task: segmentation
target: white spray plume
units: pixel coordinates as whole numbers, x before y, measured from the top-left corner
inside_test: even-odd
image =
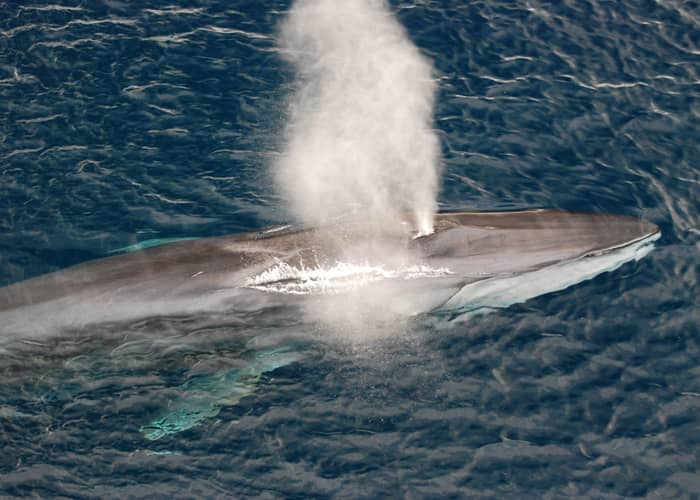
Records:
[[[293,215],[303,222],[317,224],[350,214],[378,223],[395,224],[411,213],[416,232],[426,234],[432,232],[432,220],[435,209],[440,165],[439,142],[433,128],[433,109],[436,86],[430,63],[409,40],[404,29],[392,14],[383,0],[297,0],[282,26],[280,37],[282,53],[294,66],[298,75],[299,86],[290,103],[290,122],[287,130],[286,147],[275,169],[277,187],[289,204]]]

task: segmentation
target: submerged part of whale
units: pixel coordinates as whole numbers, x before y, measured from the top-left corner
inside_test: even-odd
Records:
[[[176,390],[181,395],[169,405],[169,410],[162,416],[141,427],[141,431],[146,439],[155,440],[196,427],[204,420],[217,416],[223,407],[235,405],[243,398],[254,392],[262,375],[300,360],[303,356],[290,345],[277,348],[263,350],[255,354],[254,358],[243,368],[225,370],[191,379]]]
[[[0,289],[0,346],[21,339],[38,339],[102,324],[120,323],[147,318],[209,313],[228,313],[242,317],[274,308],[303,305],[308,296],[322,297],[381,287],[388,309],[401,315],[413,315],[436,310],[470,310],[505,306],[582,281],[644,255],[660,234],[656,225],[626,216],[545,210],[511,212],[457,212],[436,214],[433,234],[416,237],[408,223],[388,229],[374,224],[347,223],[318,228],[281,227],[245,234],[175,242],[101,259],[35,278]]]

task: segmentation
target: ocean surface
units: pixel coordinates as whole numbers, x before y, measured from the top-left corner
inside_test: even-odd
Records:
[[[698,498],[700,494],[700,312],[700,4],[696,1],[501,1],[414,0],[390,2],[412,41],[432,60],[439,83],[435,121],[444,155],[440,207],[493,210],[541,207],[626,214],[655,222],[663,232],[655,250],[646,258],[562,291],[447,327],[416,318],[389,335],[361,341],[288,317],[261,318],[259,325],[201,323],[187,318],[158,318],[122,333],[26,345],[24,350],[0,353],[0,496],[68,497],[451,498]],[[202,237],[255,230],[288,219],[271,187],[269,168],[279,154],[294,74],[279,54],[275,38],[290,1],[43,1],[0,1],[0,286],[165,238]],[[163,332],[139,341],[138,328]],[[309,339],[285,352],[287,339]],[[197,412],[176,412],[197,404]]]

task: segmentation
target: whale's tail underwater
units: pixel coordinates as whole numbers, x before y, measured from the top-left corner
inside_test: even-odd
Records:
[[[342,305],[344,298],[358,295],[381,297],[383,309],[404,317],[425,314],[451,321],[481,312],[501,308],[576,284],[646,255],[660,235],[656,225],[627,216],[546,210],[504,212],[445,212],[435,215],[433,234],[417,236],[408,223],[389,228],[366,223],[351,222],[316,228],[283,226],[245,234],[173,242],[93,261],[0,288],[0,352],[27,342],[35,344],[79,332],[83,336],[118,329],[123,325],[152,318],[218,315],[236,323],[261,321],[269,312],[282,310],[303,311],[310,301],[322,307],[326,299]],[[299,355],[286,349],[259,354],[245,369],[204,378],[195,389],[185,385],[181,392],[191,395],[172,412],[143,428],[147,438],[155,439],[193,426],[253,391],[259,375],[298,360]]]

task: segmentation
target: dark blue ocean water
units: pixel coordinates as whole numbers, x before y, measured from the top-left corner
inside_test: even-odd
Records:
[[[255,328],[191,326],[196,340],[176,345],[94,338],[77,343],[27,346],[27,354],[0,354],[0,496],[128,497],[280,497],[691,498],[700,496],[700,362],[698,280],[700,269],[700,3],[693,1],[414,1],[393,1],[391,6],[415,43],[432,59],[440,82],[435,122],[445,158],[440,206],[483,210],[545,207],[630,214],[659,224],[664,235],[649,257],[565,290],[445,329],[416,324],[397,336],[359,345],[323,337],[304,347],[304,358],[261,376],[256,390],[192,428],[154,441],[146,439],[140,427],[163,414],[186,382],[244,366],[269,336],[307,327],[288,318]],[[277,153],[294,76],[275,48],[276,29],[291,4],[287,1],[108,1],[0,2],[0,286],[108,254],[120,248],[153,238],[198,237],[245,231],[286,220],[269,182],[268,167]],[[164,338],[176,327],[167,318],[158,320]]]

